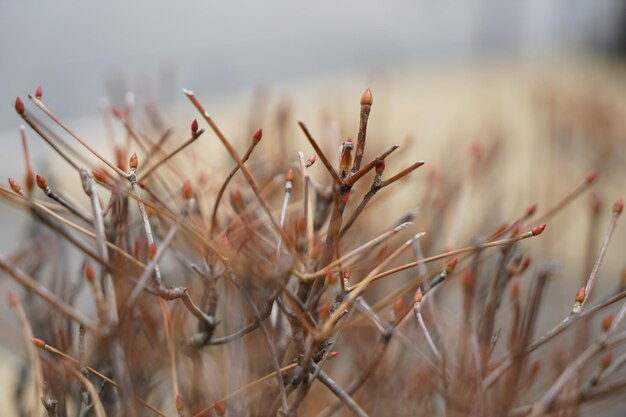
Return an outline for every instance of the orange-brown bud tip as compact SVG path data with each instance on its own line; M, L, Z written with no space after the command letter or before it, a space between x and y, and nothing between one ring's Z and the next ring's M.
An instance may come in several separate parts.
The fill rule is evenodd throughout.
M383 174L383 173L385 169L385 164L384 160L379 162L378 162L375 167L376 173L380 175Z
M176 408L178 411L182 411L184 407L184 404L182 399L180 395L178 395L180 394L176 395Z
M331 360L335 358L339 355L339 352L335 351L331 351L328 355L328 359Z
M395 317L398 318L403 314L406 308L406 306L405 301L403 297L399 297L394 303L392 307Z
M613 315L610 313L603 317L601 324L601 327L604 332L607 332L610 328L613 322Z
M156 245L153 243L151 243L148 248L148 255L149 259L153 259L156 254L157 250Z
M586 174L585 179L586 183L590 184L596 181L596 180L598 176L599 175L597 170L596 169L592 169Z
M602 356L600 360L600 366L602 370L606 369L611 365L612 361L612 352L610 351L606 351Z
M225 412L225 408L224 404L220 401L219 400L214 403L214 409L217 415L221 417L224 416Z
M613 212L617 214L621 214L624 205L624 201L622 197L619 197L615 202L613 208Z
M527 256L523 259L520 272L521 273L527 270L531 263L531 258Z
M530 379L531 379L535 378L541 368L541 363L539 360L535 360L531 365L530 367L530 371L529 375Z
M533 204L527 208L525 213L525 217L529 217L535 214L535 213L537 209L537 203Z
M474 277L472 272L468 270L462 275L461 280L461 284L464 291L469 292L473 286L474 282Z
M18 303L18 300L15 294L11 291L7 292L7 300L8 304L12 307L16 307Z
M186 180L183 185L182 188L182 195L184 199L189 200L193 197L193 190L191 184L189 180Z
M88 281L93 282L95 281L95 273L93 268L91 264L86 262L83 268L83 272L84 276Z
M363 105L370 105L370 107L373 103L373 96L371 90L368 88L367 88L362 95L360 100L360 104Z
M346 267L343 271L343 278L346 279L350 279L351 275L351 269L350 267Z
M197 119L194 119L191 124L191 132L194 136L197 134L199 126Z
M308 167L312 166L316 161L317 157L315 153L308 158L306 165Z
M8 178L8 182L10 186L11 189L17 194L22 194L22 190L20 185L13 179L12 178Z
M515 223L511 229L510 236L511 237L515 237L519 235L521 230L521 225L518 221L517 223Z
M105 182L106 180L106 176L105 172L101 169L94 169L92 172L93 177L98 181L101 182Z
M294 172L292 168L289 168L286 174L285 180L287 181L285 182L292 182L294 178Z
M43 90L41 86L40 86L36 89L35 96L37 99L41 99L43 94Z
M586 295L586 291L585 287L581 287L577 292L575 298L575 302L579 303L583 303L585 301Z
M42 349L44 349L46 345L46 344L42 339L36 338L32 338L32 341L35 347Z
M322 304L319 309L319 318L322 320L326 320L330 317L331 313L331 309L330 305L327 301L326 303Z
M541 224L532 228L532 235L535 236L540 235L545 229L547 225L545 224Z
M15 101L15 108L16 112L20 115L23 115L25 111L24 103L20 97L17 97Z
M258 129L253 135L252 139L254 143L258 143L262 138L263 133L262 130L263 129Z
M36 175L36 183L39 188L45 191L46 190L48 186L47 181L44 177L40 175Z
M512 300L519 300L520 290L521 290L521 286L519 278L516 277L511 280L511 296Z
M138 165L138 158L136 153L133 153L129 161L129 167L132 169L137 169Z
M414 295L413 299L414 303L421 303L421 302L423 298L423 293L421 288L419 287L418 287L414 294Z
M454 258L447 263L445 268L445 272L449 274L449 273L453 272L456 267L458 263L458 259L456 258Z

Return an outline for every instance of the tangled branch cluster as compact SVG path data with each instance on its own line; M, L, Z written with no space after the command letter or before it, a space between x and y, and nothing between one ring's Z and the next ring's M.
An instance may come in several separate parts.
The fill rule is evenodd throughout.
M251 166L262 140L262 130L256 132L242 157L190 90L184 93L235 163L230 173L211 172L219 188L205 178L186 180L177 161L204 133L197 120L192 121L189 139L167 151L171 130L162 131L156 141L137 130L128 108L110 112L124 128L127 140L110 161L45 107L39 88L31 103L65 133L57 134L17 99L14 107L25 123L79 174L86 199L70 198L40 175L35 175L29 159L25 128L21 129L26 165L25 188L10 178L10 188L0 187L2 199L29 212L38 227L23 247L10 257L0 256L0 268L26 290L21 297L9 294L24 336L28 367L18 382L15 398L19 415L77 416L211 416L327 416L350 413L359 416L542 416L622 392L626 378L621 369L626 354L612 357L626 341L624 286L588 305L600 266L624 203L618 198L600 251L566 318L540 337L535 330L544 300L544 288L555 268L548 262L533 267L521 241L543 234L547 220L593 184L597 175L591 171L580 184L531 225L538 207L531 205L519 218L490 231L482 231L467 247L455 247L464 212L464 199L451 200L480 179L494 152L475 149L466 177L447 183L433 175L422 199L423 214L412 212L390 223L369 205L386 202L375 196L424 165L420 160L387 177L387 160L400 146L394 145L373 157L366 155L367 126L374 99L369 89L361 96L358 139L342 141L337 166L302 121L298 125L314 152L308 159L302 151L271 162L268 156ZM567 340L573 331L576 337L562 365L551 371L532 356L555 340ZM605 315L599 332L590 325L589 317L622 302L616 315ZM444 319L448 310L461 317L459 327ZM310 167L323 164L325 180L316 178ZM442 245L439 230L451 223L449 238ZM72 274L72 257L81 261L81 274ZM35 193L35 185L45 193L46 199Z

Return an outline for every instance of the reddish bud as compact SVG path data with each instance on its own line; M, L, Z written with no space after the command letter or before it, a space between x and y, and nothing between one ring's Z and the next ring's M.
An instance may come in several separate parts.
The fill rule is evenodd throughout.
M44 177L40 175L36 175L36 183L39 188L45 191L48 187L47 181Z
M23 102L20 97L17 97L15 101L15 108L16 112L20 115L23 115L25 111L24 103Z
M382 175L385 169L385 160L377 162L375 168L376 172L378 175Z
M482 144L478 141L476 140L471 144L470 148L470 152L472 156L473 156L476 162L480 161L482 159L484 151L483 148Z
M156 254L157 250L156 246L154 243L150 243L149 247L148 248L148 256L150 260L152 260Z
M337 274L336 274L332 272L326 274L326 283L328 286L332 286L336 284L337 282Z
M362 95L360 101L361 106L367 105L371 106L373 103L373 96L371 91L368 87Z
M306 221L304 217L302 216L298 216L295 221L295 225L296 233L299 234L303 234L306 230Z
M129 165L130 169L136 170L138 166L138 158L136 153L133 153L131 157L130 156Z
M43 94L43 90L41 86L40 86L36 89L35 96L37 99L41 99Z
M217 415L221 417L224 416L225 412L225 408L222 402L218 400L214 404L214 409Z
M462 287L465 292L470 292L473 286L474 282L474 278L473 273L469 270L468 270L462 275L461 279L461 283Z
M547 225L546 224L543 224L533 227L532 231L532 235L535 236L540 235L545 229Z
M445 267L445 272L448 274L454 271L458 263L458 259L456 258L454 258L448 262Z
M93 177L98 181L101 182L106 182L106 173L101 169L94 169L92 172Z
M324 321L328 319L330 317L331 313L331 309L330 305L327 301L326 303L322 304L319 309L319 316L320 320Z
M516 277L511 280L511 297L513 301L518 300L520 295L521 286L519 278Z
M624 201L622 197L619 197L615 202L613 208L613 212L617 214L621 214L624 205Z
M610 351L606 351L602 356L600 360L600 368L603 370L607 369L610 366L612 362L612 352Z
M289 168L286 174L285 180L287 181L285 182L292 182L294 178L294 172L292 168Z
M350 192L349 191L341 194L341 201L344 205L347 204L348 201L350 196Z
M423 293L421 287L418 287L414 294L414 295L413 299L414 303L421 303L421 302L423 298Z
M243 210L244 206L244 202L242 194L238 190L234 190L230 195L230 199L231 205L236 212L239 212Z
M306 165L307 168L311 166L315 163L317 158L316 154L312 154L308 159Z
M530 368L529 377L531 380L535 378L541 368L541 363L539 360L535 360L531 365Z
M182 187L182 195L184 199L189 200L193 197L193 190L191 184L189 180L185 181Z
M138 181L138 183L136 184L138 184L140 188L144 189L148 189L148 185L147 181L143 180L142 181Z
M521 226L519 222L514 224L511 230L510 235L511 238L515 237L519 235L521 230Z
M83 272L84 276L88 281L93 282L95 281L95 272L91 264L87 262L86 261L83 268Z
M344 280L349 280L351 276L351 269L350 267L346 267L343 271L343 276Z
M375 256L375 260L380 260L384 258L387 254L388 250L388 246L386 245L384 245L380 247Z
M313 247L311 254L312 259L318 259L321 254L322 249L322 245L321 242L317 242Z
M610 328L613 322L613 315L610 313L603 317L603 318L601 322L601 327L604 332L607 332Z
M520 271L521 274L527 270L531 263L531 258L527 256L522 260Z
M46 345L46 344L42 339L36 338L32 338L32 341L35 347L42 349L44 349Z
M578 303L582 303L585 301L586 295L586 291L585 287L581 287L576 294L575 298L575 302Z
M194 119L191 124L191 132L194 137L197 134L199 126L198 123L197 119Z
M392 308L396 319L400 318L406 310L406 306L405 301L403 297L399 297L394 303Z
M126 154L125 150L121 147L120 146L116 146L114 150L116 160L116 164L119 169L124 171L125 169L125 162Z
M592 169L586 174L585 179L586 183L589 184L595 182L598 176L599 175L597 170L596 169Z
M527 208L525 213L525 217L529 217L534 215L537 209L537 203L533 204Z
M262 135L263 135L262 129L259 129L253 134L252 139L255 144L256 144L262 139Z
M335 358L339 355L339 352L335 351L331 351L328 355L328 359L331 360Z
M184 407L184 404L182 399L180 395L178 393L176 396L176 408L178 411L182 411Z
M22 193L22 189L20 185L13 179L12 178L8 178L8 182L10 186L10 187L16 194L21 195Z
M8 304L12 307L16 307L18 303L18 300L15 294L11 291L7 292L7 300Z

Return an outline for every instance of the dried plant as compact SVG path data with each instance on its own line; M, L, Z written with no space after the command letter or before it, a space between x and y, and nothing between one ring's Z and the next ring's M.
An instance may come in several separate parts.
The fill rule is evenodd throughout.
M625 285L589 303L600 266L623 207L622 198L616 200L605 236L580 290L571 292L572 312L562 320L543 318L555 324L545 335L535 330L544 305L551 303L543 294L556 265L545 261L531 266L532 243L544 232L546 222L596 182L594 170L542 216L536 216L537 206L532 203L519 217L491 231L474 227L476 237L465 246L456 245L467 216L468 191L482 180L496 159L497 143L472 149L466 174L457 179L430 174L419 215L414 210L396 220L382 216L372 204L386 205L387 188L407 192L396 184L425 164L419 160L389 176L386 169L398 145L368 156L367 127L374 100L369 88L361 97L357 141L343 140L337 157L326 151L303 122L298 125L314 153L286 153L286 109L278 117L284 154L275 158L264 152L261 129L255 132L243 157L190 90L183 93L235 162L227 172L216 171L190 182L179 162L205 132L194 119L187 139L170 151L165 148L172 131L160 129L152 139L133 124L130 107L109 112L125 130L127 140L109 159L46 108L41 87L29 99L64 135L56 133L18 98L14 107L25 123L57 153L80 178L85 197L66 197L58 184L32 172L25 129L20 129L25 159L25 189L14 179L0 189L3 201L29 212L36 226L28 241L10 257L0 256L0 269L25 289L21 297L8 293L24 338L25 367L15 389L17 415L80 416L319 416L511 416L576 415L584 404L621 394L626 386L624 343ZM546 359L546 346L562 346L561 360ZM605 315L598 329L590 319L622 304L614 313ZM323 165L323 178L311 172L313 164Z

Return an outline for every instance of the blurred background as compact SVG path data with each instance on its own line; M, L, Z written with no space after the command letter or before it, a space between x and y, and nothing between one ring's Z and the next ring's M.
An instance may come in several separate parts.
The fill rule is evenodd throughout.
M410 118L426 116L424 126L402 124L400 131L392 134L425 136L433 118L441 122L436 136L460 135L456 140L468 139L473 133L459 135L464 118L485 124L486 116L466 113L479 111L500 112L506 90L527 81L548 84L570 78L587 92L605 86L606 71L613 71L611 81L623 82L617 60L626 53L626 2L615 0L479 0L460 2L422 0L387 2L350 0L339 2L243 1L235 3L212 1L161 2L147 1L113 1L93 3L74 1L0 0L0 104L0 142L3 155L11 155L20 150L17 129L21 122L12 109L15 98L43 86L48 104L61 117L95 142L103 139L100 111L105 100L113 106L124 106L130 97L136 107L159 107L170 125L190 117L189 107L175 111L183 99L182 87L194 90L199 96L216 99L218 114L225 119L248 110L258 91L269 91L277 102L307 103L319 115L321 100L344 113L343 101L349 93L353 99L367 86L381 85L376 94L377 102L386 104L390 116L406 109L407 100L424 103L424 107L414 106ZM5 158L0 166L0 178L16 175L22 161L18 158ZM48 149L39 142L32 146L35 159L48 162ZM434 99L448 110L443 114L428 114ZM7 239L0 239L0 250L11 248ZM303 112L293 117L313 119L313 114ZM521 94L533 94L527 86ZM458 130L444 132L445 125ZM463 98L470 100L463 109ZM307 97L315 97L314 106ZM232 123L241 125L234 116Z
M500 155L504 156L485 186L477 185L469 201L467 221L492 215L503 220L514 218L535 201L544 211L582 180L588 168L599 168L601 176L596 192L609 208L616 196L624 193L626 123L621 116L626 109L626 2L617 0L479 0L461 2L422 0L385 2L356 0L305 2L286 1L109 1L105 2L13 0L0 0L0 179L23 177L23 165L18 131L21 121L12 107L16 96L24 97L42 85L47 106L89 141L103 147L107 136L101 113L103 106L121 107L131 103L142 112L158 112L166 125L182 125L185 132L190 120L196 116L182 95L182 87L194 90L227 133L241 141L261 126L269 139L276 130L275 113L288 108L292 123L288 133L293 149L311 151L294 122L305 119L332 150L346 137L356 135L359 97L366 87L372 87L375 102L370 121L371 137L406 145L396 168L418 159L450 175L463 175L464 156L476 142L486 145L501 139ZM588 247L585 241L589 219L589 200L586 195L565 211L542 242L541 257L562 259L564 274L580 278L581 255ZM0 252L11 253L24 235L25 219L13 208L0 204ZM624 228L619 228L602 271L611 287L619 279L623 265ZM28 132L36 170L58 173L64 166L32 133ZM496 224L477 223L458 232L465 242L476 230L494 228ZM406 200L398 212L416 205L408 193L395 198ZM263 117L252 121L250 115L253 106L264 107ZM224 152L222 159L213 163L231 166ZM427 175L416 173L418 187Z

